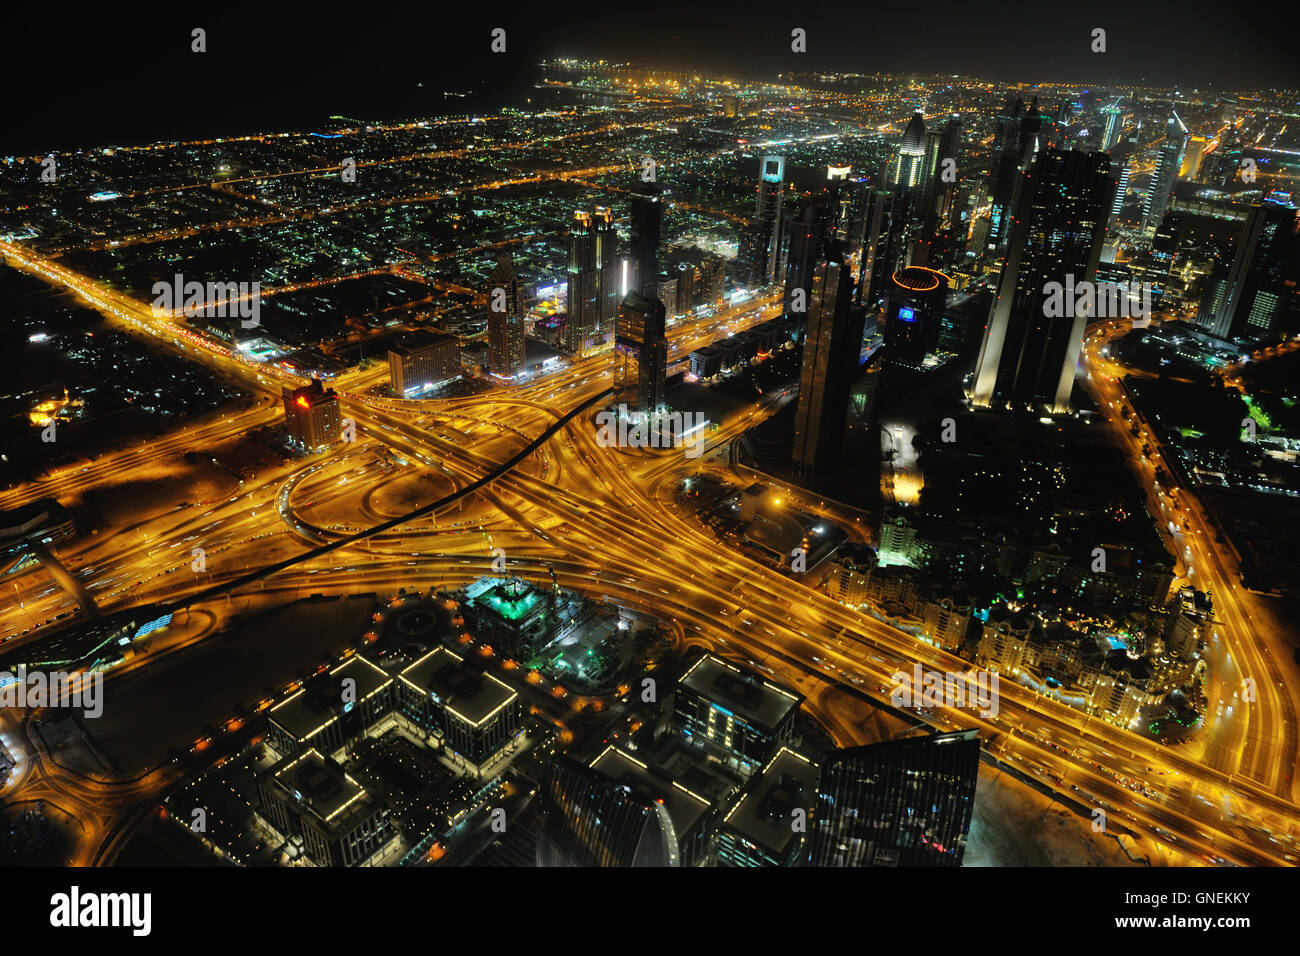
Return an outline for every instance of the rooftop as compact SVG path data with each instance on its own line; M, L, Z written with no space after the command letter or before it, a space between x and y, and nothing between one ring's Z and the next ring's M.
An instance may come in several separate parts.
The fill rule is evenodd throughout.
M802 703L803 697L767 681L755 672L729 663L710 654L702 657L682 676L681 685L707 699L720 709L738 715L753 724L768 728L774 728Z
M649 766L621 749L610 744L589 766L620 784L639 791L662 804L668 813L679 839L690 830L709 808L709 802L680 784L654 772Z
M810 812L815 799L818 774L817 765L786 747L782 747L754 779L746 792L727 814L724 824L733 832L777 856L782 856L796 836L791 824L793 809L800 808Z
M466 722L477 727L518 696L515 690L495 677L467 665L462 658L444 647L438 647L403 670L400 676L402 680Z
M325 758L313 748L300 755L286 758L272 773L274 783L293 799L303 804L315 816L326 825L336 825L347 809L362 802L366 796L365 789L332 761Z

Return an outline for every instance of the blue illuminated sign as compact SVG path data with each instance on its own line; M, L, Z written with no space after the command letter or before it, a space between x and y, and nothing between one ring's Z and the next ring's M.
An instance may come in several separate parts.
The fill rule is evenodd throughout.
M898 317L901 321L908 322L915 322L914 310L910 308L904 307L899 309Z

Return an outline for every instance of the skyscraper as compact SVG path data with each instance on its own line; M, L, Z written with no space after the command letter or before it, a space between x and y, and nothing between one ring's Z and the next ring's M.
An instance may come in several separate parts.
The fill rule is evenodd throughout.
M341 432L341 422L336 393L333 389L324 388L318 379L313 378L309 385L293 389L287 387L281 388L286 424L291 440L304 449L311 450L326 446L339 439Z
M891 278L886 296L884 341L886 348L886 360L893 366L915 371L921 369L926 354L935 350L938 342L949 283L947 276L929 268L911 266L897 272Z
M912 189L921 186L925 161L926 132L924 120L920 112L916 112L906 126L891 172L890 184Z
M400 397L408 397L430 391L461 376L462 370L459 337L421 328L405 334L388 351L391 383L394 393Z
M696 294L696 269L693 263L681 260L676 267L677 282L675 315L687 315L692 311Z
M583 354L604 337L616 315L621 281L617 259L616 238L611 210L599 206L592 212L576 210L570 230L568 266L568 319L564 332L563 346L578 354Z
M873 311L882 301L889 276L906 265L912 230L912 215L914 191L901 186L882 186L871 190L867 215L865 238L857 288L855 293L858 303Z
M577 209L570 228L568 264L568 316L564 331L563 345L577 354L583 354L589 347L599 322L600 309L599 288L599 270L597 265L596 244L591 213Z
M664 805L629 785L622 784L567 757L553 757L544 763L537 795L540 819L537 860L539 866L606 867L631 866L659 867L679 865L677 841L672 822Z
M1149 189L1144 203L1142 226L1144 234L1153 237L1167 208L1174 181L1181 166L1188 132L1172 106L1166 126L1166 139L1158 154Z
M664 304L657 298L648 298L630 293L622 303L617 321L615 341L615 404L626 405L631 412L651 413L663 404L667 348Z
M826 193L827 201L831 211L831 230L834 238L839 238L851 250L855 248L850 240L859 182L851 179L852 167L848 165L840 166L828 165Z
M1242 337L1266 339L1275 335L1285 304L1289 283L1296 280L1297 209L1288 203L1267 201L1251 206L1226 273L1211 276L1195 323L1210 334L1226 340Z
M810 864L814 866L961 866L972 816L979 765L979 739L975 729L922 737L904 739L835 751L822 765L812 831Z
M1195 180L1199 174L1203 157L1210 140L1205 136L1195 135L1188 139L1185 153L1177 177L1181 179Z
M782 229L782 206L784 194L784 157L768 155L762 161L754 221L750 226L749 253L752 257L751 273L755 284L761 287L773 285L781 276L780 268Z
M1041 147L1042 119L1035 96L1027 111L1021 99L1010 100L999 121L998 142L1000 153L993 173L990 191L991 207L990 224L987 242L990 249L1003 250L1009 240L1012 214L1018 190L1023 183L1023 172L1030 166Z
M489 307L488 324L489 370L492 375L507 379L513 379L524 366L524 321L522 305L522 283L515 269L511 256L504 250L498 253L496 266L489 279Z
M1121 167L1112 204L1109 213L1107 225L1108 230L1113 230L1116 222L1121 214L1126 199L1130 177L1130 166L1126 163Z
M802 478L816 480L825 476L838 462L842 447L844 427L852 384L857 369L863 334L864 316L863 310L852 303L853 283L839 243L835 241L815 270L807 317L792 454L795 473Z
M940 127L933 128L926 133L925 159L922 177L922 185L924 190L922 207L926 215L938 212L945 194L955 193L958 178L953 174L950 182L945 182L943 178L945 159L958 160L962 127L960 117L954 114Z
M1117 100L1113 105L1104 108L1102 112L1106 119L1099 150L1107 153L1119 139L1123 128L1123 113Z
M1047 282L1092 281L1099 261L1115 185L1109 175L1110 161L1108 154L1049 149L1040 153L1019 187L1007 252L976 367L971 397L974 404L1062 411L1068 409L1087 316L1051 318L1044 315L1043 301Z
M642 182L638 181L632 190L628 292L634 292L649 299L655 296L659 270L658 257L660 241L662 216L662 188L655 182Z
M803 289L802 308L806 309L812 286L813 273L820 258L824 256L829 243L834 237L833 212L829 196L810 196L802 198L798 214L788 222L788 250L785 283L784 308L789 313L796 289Z
M596 206L593 216L593 225L595 249L595 259L598 271L597 292L600 305L597 327L597 337L602 340L610 331L616 319L621 301L621 278L617 250L617 239L612 210L608 208Z

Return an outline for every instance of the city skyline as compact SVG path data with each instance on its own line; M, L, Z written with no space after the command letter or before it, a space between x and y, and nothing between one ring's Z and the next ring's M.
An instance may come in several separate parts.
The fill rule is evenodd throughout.
M1169 9L952 12L923 21L911 10L685 16L473 13L436 34L376 17L347 28L268 13L264 75L230 77L193 69L145 102L132 66L72 107L59 91L0 159L0 861L21 867L264 869L289 882L294 868L880 868L969 870L1107 868L1129 890L1134 875L1240 866L1264 873L1300 865L1300 560L1291 531L1300 516L1300 92L1242 76L1283 76L1280 39L1250 46L1259 26L1194 18L1177 40L1160 30ZM229 59L251 33L227 18L200 36L154 21L129 42L167 46L150 68ZM129 56L116 31L74 41L92 78L101 47Z

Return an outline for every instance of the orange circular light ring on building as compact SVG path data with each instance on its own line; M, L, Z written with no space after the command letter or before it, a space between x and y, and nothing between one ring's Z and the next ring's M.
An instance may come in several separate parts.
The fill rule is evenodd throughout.
M895 284L902 288L912 292L929 292L939 288L940 284L951 285L951 280L945 274L925 267L915 266L909 266L893 274L892 279Z

